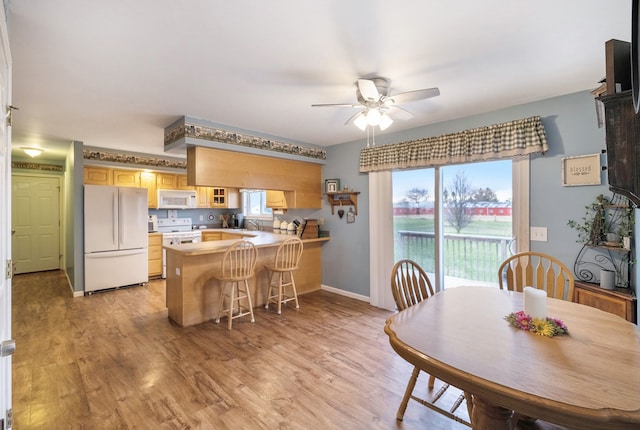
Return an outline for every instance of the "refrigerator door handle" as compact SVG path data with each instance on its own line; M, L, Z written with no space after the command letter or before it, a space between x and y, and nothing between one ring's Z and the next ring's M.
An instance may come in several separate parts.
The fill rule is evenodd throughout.
M113 242L114 244L118 244L118 237L117 239L118 231L118 227L117 223L118 217L118 211L117 213L118 207L118 202L116 199L118 198L118 194L116 191L113 195L112 200L112 208L114 224L113 222L112 227Z
M136 255L144 253L146 250L146 248L137 248L133 249L123 250L100 252L90 253L86 253L85 256L88 259L95 259L112 258L115 256L119 257L122 256Z

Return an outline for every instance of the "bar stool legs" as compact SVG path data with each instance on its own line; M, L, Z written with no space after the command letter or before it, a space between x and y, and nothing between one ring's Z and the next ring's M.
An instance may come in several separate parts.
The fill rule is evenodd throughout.
M293 300L295 301L296 309L299 309L299 305L294 277L292 271L271 271L270 276L270 280L265 307L265 309L269 309L269 304L273 303L277 304L277 314L281 314L281 310L282 304ZM286 287L291 287L291 296L286 296ZM287 274L289 278L288 283L286 280Z
M240 240L231 245L225 252L223 256L219 273L213 276L220 281L221 287L221 291L220 298L218 302L218 312L215 320L216 324L220 322L220 317L226 314L228 318L228 330L232 329L232 320L246 315L251 315L251 322L255 322L251 297L248 280L254 276L254 271L257 258L257 250L251 242L244 240ZM227 304L227 308L223 309L225 301ZM246 302L246 306L243 307L242 301Z
M253 308L247 279L243 279L245 280L225 282L225 287L221 295L218 308L218 316L214 322L219 323L222 315L226 314L228 319L228 329L232 330L232 320L243 316L250 315L252 324L255 320L253 312ZM246 300L246 306L243 307L242 300ZM227 308L223 309L223 305L226 301L227 305Z
M278 248L274 259L272 263L265 266L269 273L269 284L266 299L265 309L268 309L270 303L277 303L277 313L281 314L282 304L295 299L296 309L298 309L299 305L293 272L297 269L303 250L303 243L299 237L295 236L284 240ZM286 297L286 288L291 288L291 295Z

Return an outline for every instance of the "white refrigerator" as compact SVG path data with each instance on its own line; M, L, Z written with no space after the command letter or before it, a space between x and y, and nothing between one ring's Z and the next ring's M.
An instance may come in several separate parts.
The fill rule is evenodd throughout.
M84 219L85 283L84 290L89 293L94 291L144 283L148 282L148 209L147 188L84 185Z

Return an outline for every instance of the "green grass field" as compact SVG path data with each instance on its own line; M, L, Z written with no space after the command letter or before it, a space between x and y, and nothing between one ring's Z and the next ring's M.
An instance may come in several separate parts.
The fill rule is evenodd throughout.
M485 220L473 220L468 226L461 230L460 234L475 235L485 235L505 237L512 237L512 225L511 218L508 218L508 221L496 220L497 221ZM423 216L409 215L410 216L403 215L401 216L394 216L394 233L399 230L403 230L427 232L434 232L434 222L433 218ZM455 229L445 221L444 228L445 233L456 233Z

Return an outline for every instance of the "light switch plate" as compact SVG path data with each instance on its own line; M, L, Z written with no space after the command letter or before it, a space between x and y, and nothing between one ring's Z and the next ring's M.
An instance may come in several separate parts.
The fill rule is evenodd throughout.
M547 228L545 227L530 227L530 240L533 241L538 241L547 242Z

